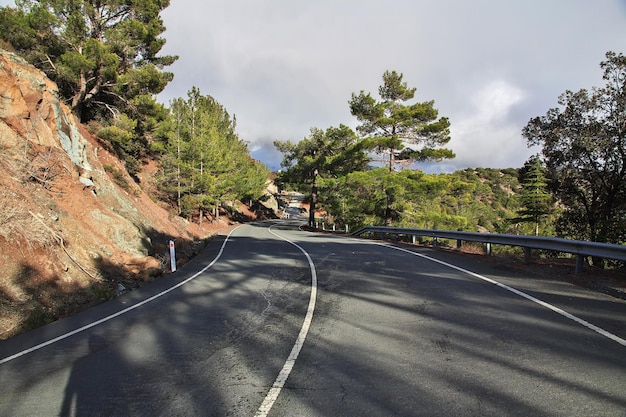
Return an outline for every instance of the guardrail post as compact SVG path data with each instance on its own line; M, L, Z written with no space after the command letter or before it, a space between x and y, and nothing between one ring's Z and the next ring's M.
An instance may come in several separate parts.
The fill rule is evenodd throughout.
M349 232L349 227L346 223L345 228L345 233L348 234Z
M438 247L438 237L434 237L433 240L433 245L434 247Z
M523 247L524 253L524 259L525 263L529 263L531 259L531 248L529 247Z
M412 244L415 245L416 243L416 235L412 234L414 235L411 235L412 239Z
M456 244L457 249L461 249L462 245L462 240L458 239L457 242L457 246Z
M491 250L491 244L492 243L488 242L486 244L486 253L489 257L490 256L492 251Z
M578 254L577 253L576 260L576 267L575 272L578 273L582 273L584 269L584 262L585 256Z

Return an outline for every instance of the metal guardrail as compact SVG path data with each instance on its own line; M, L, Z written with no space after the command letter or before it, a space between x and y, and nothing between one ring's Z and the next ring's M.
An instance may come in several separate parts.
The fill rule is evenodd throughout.
M577 256L576 272L582 272L584 263L584 257L591 256L622 261L626 261L626 246L622 245L573 240L549 237L483 233L424 229L400 228L381 226L368 226L355 232L352 236L359 236L366 233L373 234L380 234L382 238L388 234L411 236L417 236L457 240L457 247L461 246L461 241L468 241L523 247L526 261L530 261L531 249L541 249L573 254Z

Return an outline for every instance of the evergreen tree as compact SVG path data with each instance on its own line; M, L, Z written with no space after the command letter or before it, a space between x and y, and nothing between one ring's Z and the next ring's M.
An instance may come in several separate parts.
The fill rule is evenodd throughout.
M538 155L531 158L520 171L520 182L522 186L520 197L522 208L517 211L518 217L512 220L513 222L534 223L535 235L539 235L539 225L541 220L552 213L553 209L552 197L548 190L548 183L545 174L545 168L540 157Z
M331 127L325 131L312 127L310 136L296 143L289 141L275 141L274 145L283 155L281 166L287 169L280 173L276 181L283 186L287 185L304 192L306 187L311 187L309 218L309 225L313 226L315 222L314 216L318 199L318 176L322 178L339 178L352 172L366 169L369 159L362 144L352 129L341 124L338 128Z
M15 9L6 6L0 13L0 37L58 84L62 95L83 123L97 116L115 116L139 105L141 96L159 94L174 75L163 71L163 67L171 65L178 57L157 55L166 41L159 36L166 30L159 13L169 5L169 0L147 0L130 2L119 0L17 0Z
M558 102L561 107L550 109L545 116L532 118L522 132L529 145L542 145L542 155L553 183L555 195L564 209L558 224L560 236L606 243L623 243L626 239L626 229L622 226L626 220L626 61L625 55L608 52L603 63L605 86L588 91L584 89L577 92L568 91L561 95Z
M397 161L406 161L410 162L454 158L454 153L448 149L440 148L449 142L449 120L445 117L438 118L438 112L434 107L434 101L419 102L412 104L403 104L414 98L416 88L408 88L407 83L402 81L404 74L399 74L395 71L383 73L383 84L379 88L380 101L376 101L370 93L366 94L362 91L357 95L353 93L349 103L351 112L362 124L356 129L363 137L368 138L369 144L372 148L388 154L389 171L395 171Z
M10 45L15 51L41 70L58 85L60 94L81 122L98 121L91 126L105 127L96 132L100 138L108 141L123 160L129 173L134 176L141 168L140 161L146 156L153 131L166 115L164 107L156 101L154 95L160 93L173 78L173 73L163 71L164 67L171 65L178 57L157 55L166 41L159 36L166 30L159 13L169 5L169 0L150 0L134 1L112 0L16 0L16 8L8 7L0 8L0 38Z
M263 165L251 158L247 145L236 134L236 119L230 116L226 109L211 96L202 96L198 88L194 87L188 93L187 99L176 99L171 102L169 118L160 133L163 166L162 191L170 196L169 200L176 203L180 214L188 216L197 215L200 223L208 212L215 218L219 215L219 209L223 204L241 200L257 199L262 196L270 171Z
M383 75L383 84L379 88L380 101L376 101L370 93L366 94L362 91L357 95L353 93L349 103L351 112L362 123L357 129L360 134L365 137L369 146L381 153L388 153L389 172L395 171L398 160L410 164L416 161L437 160L455 157L452 151L441 147L449 142L449 120L445 117L438 118L438 112L434 107L434 101L419 102L412 104L403 104L414 98L416 88L409 88L403 80L403 74L386 71ZM396 198L391 191L387 194L386 211L386 225L391 225L394 215Z
M320 185L322 198L320 200L337 221L357 227L368 225L380 225L385 223L389 215L386 209L386 203L391 196L395 203L393 212L391 214L392 220L402 222L405 212L408 208L411 200L415 197L421 180L424 176L423 172L405 170L392 174L387 168L378 168L365 171L356 171L335 179L324 179Z

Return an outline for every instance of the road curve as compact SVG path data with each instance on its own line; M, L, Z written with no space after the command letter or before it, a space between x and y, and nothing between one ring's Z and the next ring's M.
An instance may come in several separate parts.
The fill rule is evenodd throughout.
M0 343L0 415L23 416L43 415L216 416L363 416L511 415L626 416L626 347L618 342L626 338L626 303L567 284L525 276L522 272L458 254L417 248L401 251L366 241L300 231L297 220L248 224L213 242L203 254L172 275L78 315Z
M327 416L397 415L406 416L492 415L541 416L619 416L626 415L626 305L621 301L567 284L525 276L523 272L458 254L424 249L399 250L370 242L301 233L299 238L292 238L311 254L317 268L318 296L316 316L298 363L270 415Z

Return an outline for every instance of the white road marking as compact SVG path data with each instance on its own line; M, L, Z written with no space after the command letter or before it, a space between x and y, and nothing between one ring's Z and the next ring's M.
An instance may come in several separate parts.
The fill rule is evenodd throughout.
M311 291L309 303L305 318L299 334L289 356L275 381L266 396L263 402L254 417L266 417L272 408L280 393L293 368L308 334L314 313L316 301L317 287L317 277L314 264L310 256L302 247L271 230L273 226L269 226L268 231L277 237L289 243L297 248L304 254L308 261L311 272Z
M221 256L228 241L233 233L238 227L230 232L224 241L217 255L211 263L187 279L149 298L115 313L89 324L59 336L10 356L4 358L0 360L0 365L6 363L60 341L94 327L134 310L169 293L191 281L213 266Z
M391 245L377 242L378 245L404 252L429 260L470 275L474 277L495 285L549 309L556 313L561 315L620 344L626 347L626 340L607 331L574 315L563 310L555 306L507 285L457 266L431 257L429 256Z

